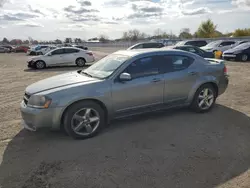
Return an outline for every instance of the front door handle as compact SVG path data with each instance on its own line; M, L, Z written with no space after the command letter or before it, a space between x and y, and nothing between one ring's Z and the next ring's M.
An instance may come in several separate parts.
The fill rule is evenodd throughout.
M162 80L158 78L155 78L151 81L154 82L160 82Z
M198 72L192 71L187 73L190 75L197 75Z

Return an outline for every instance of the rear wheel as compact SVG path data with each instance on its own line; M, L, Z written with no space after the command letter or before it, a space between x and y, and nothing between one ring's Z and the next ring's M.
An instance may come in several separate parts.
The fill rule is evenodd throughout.
M38 69L44 69L46 66L45 62L41 61L37 61L35 64L35 68Z
M79 58L77 59L76 60L76 64L78 67L82 67L85 66L86 61L85 60L84 58Z
M80 102L73 105L66 111L63 122L63 126L66 133L75 139L84 139L92 137L98 134L98 133L105 125L105 114L103 109L97 103L90 101L82 101L84 102Z
M201 86L196 92L192 103L191 106L192 109L197 112L205 112L209 111L213 107L216 100L216 92L214 88L211 84L205 84Z

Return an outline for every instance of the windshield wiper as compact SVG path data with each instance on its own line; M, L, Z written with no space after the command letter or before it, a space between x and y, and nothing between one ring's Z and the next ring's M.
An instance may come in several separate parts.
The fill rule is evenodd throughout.
M81 73L86 75L90 77L94 77L93 76L86 72L82 71L81 72Z

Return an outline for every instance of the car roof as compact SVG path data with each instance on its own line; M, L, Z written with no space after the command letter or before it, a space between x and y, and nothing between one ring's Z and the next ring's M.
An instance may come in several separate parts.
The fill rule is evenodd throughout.
M199 47L191 45L179 45L177 46L172 46L175 47L188 47L199 48Z
M175 53L175 54L178 53L180 55L186 55L193 56L193 54L189 52L184 51L176 49L160 48L147 48L145 49L126 50L120 50L113 53L114 54L124 55L132 57L139 55L154 53L160 52Z

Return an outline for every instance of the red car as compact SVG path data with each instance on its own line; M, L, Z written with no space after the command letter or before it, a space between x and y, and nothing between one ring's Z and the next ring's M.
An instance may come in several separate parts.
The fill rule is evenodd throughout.
M12 51L16 53L17 52L22 52L27 53L27 50L30 49L28 46L19 46L15 47Z

